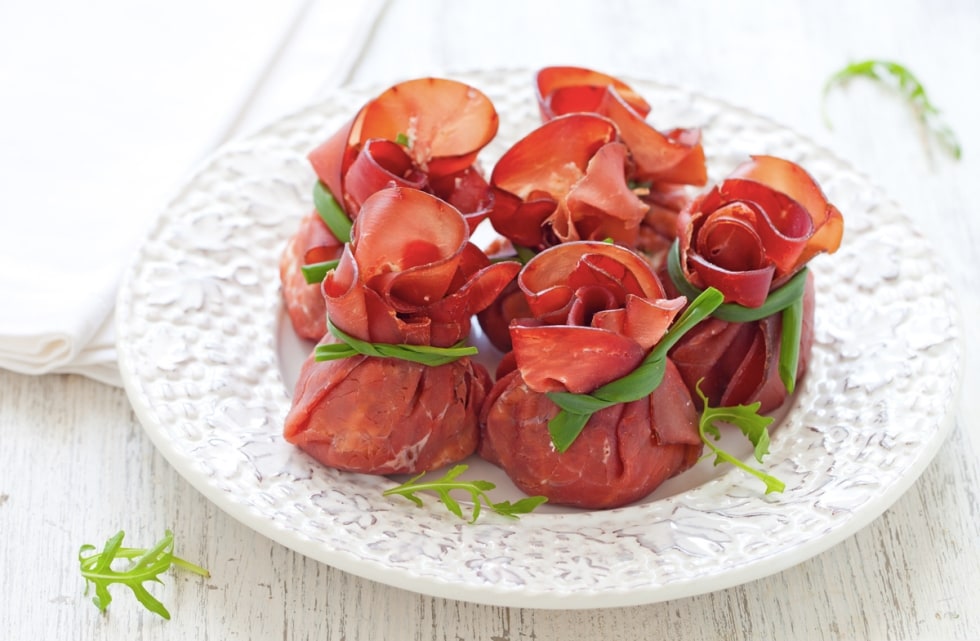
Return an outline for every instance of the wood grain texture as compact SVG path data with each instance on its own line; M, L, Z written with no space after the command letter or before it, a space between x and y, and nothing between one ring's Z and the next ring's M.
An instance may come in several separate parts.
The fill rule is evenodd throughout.
M686 639L947 640L980 639L980 421L970 405L979 387L980 347L967 330L963 401L953 434L923 475L891 509L853 537L808 561L773 576L720 592L653 605L608 610L554 611L483 606L428 597L366 581L305 558L251 531L213 506L170 467L141 430L123 391L76 376L28 377L0 371L0 637L14 639L322 639L334 641L428 640ZM969 328L980 313L980 211L972 194L980 174L980 84L965 77L980 68L980 6L971 1L868 3L497 2L480 4L432 0L390 4L353 76L353 82L379 84L414 76L477 68L578 64L680 84L765 114L817 140L863 171L903 206L945 258ZM171 572L153 590L175 615L168 623L144 611L127 592L116 587L110 611L102 616L84 595L75 555L81 543L99 544L122 528L130 545L151 544L168 528L174 529L178 555L209 567L211 579ZM858 82L828 101L835 127L829 131L820 120L819 97L823 79L847 61L870 56L898 59L917 71L965 146L959 163L926 152L906 108L887 93Z
M29 630L38 638L246 639L419 640L491 639L501 641L589 638L643 639L665 637L692 639L971 639L980 628L975 596L980 588L980 560L976 553L980 474L975 458L964 456L963 432L959 428L913 488L877 521L841 544L807 562L776 575L716 593L653 605L607 610L559 611L490 607L422 596L361 579L308 559L262 537L215 508L171 469L136 423L123 392L76 376L27 377L0 371L0 388L3 392L0 500L0 541L5 599L0 604L0 627L5 630ZM167 527L174 528L178 555L209 567L211 579L171 571L154 591L175 615L168 623L144 611L127 592L117 588L107 615L101 615L84 595L75 557L81 542L99 543L122 527L130 544L151 544Z

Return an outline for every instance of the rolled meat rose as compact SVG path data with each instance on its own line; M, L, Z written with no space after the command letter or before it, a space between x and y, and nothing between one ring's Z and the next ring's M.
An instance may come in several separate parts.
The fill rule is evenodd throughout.
M495 200L489 219L495 230L516 245L539 251L555 244L576 240L604 240L608 238L628 246L635 244L640 223L648 208L632 191L629 182L630 169L627 149L619 139L613 122L593 114L573 114L547 122L511 146L496 163L490 178Z
M489 204L489 190L476 163L478 154L497 134L499 117L490 99L474 87L454 80L426 77L396 84L369 102L347 123L307 156L317 176L341 204L347 214L354 218L365 199L378 189L393 184L428 191L459 208L472 228L486 215Z
M537 101L544 125L518 142L496 163L491 179L496 201L490 217L495 229L512 243L535 252L564 241L608 239L644 254L657 270L663 266L669 245L676 239L676 215L690 200L687 185L703 185L706 180L705 158L698 129L677 129L663 134L645 120L651 107L633 88L618 78L587 68L562 66L542 68L536 76ZM514 284L498 303L480 315L480 324L494 345L505 352L511 346L505 329L522 302Z
M536 95L542 119L547 121L566 114L585 112L599 114L612 120L616 125L621 138L629 149L633 170L629 178L637 196L649 206L647 212L639 227L639 236L631 246L646 255L658 270L662 265L668 248L676 237L676 217L691 198L685 186L703 186L708 179L700 129L677 128L661 132L647 121L652 106L630 86L616 77L586 68L570 66L554 66L541 69L536 76Z
M486 96L468 85L447 79L422 78L395 85L364 105L352 119L308 155L323 191L340 218L356 219L363 202L378 190L394 185L427 191L447 201L464 215L470 230L486 217L492 202L492 192L476 161L478 153L497 133L498 117L492 104ZM319 283L307 284L301 268L317 260L337 260L347 235L337 233L321 220L304 219L283 254L280 267L284 299L295 331L304 338L320 340L326 328ZM329 215L320 208L319 215L329 221Z
M495 165L490 181L494 191L494 205L489 218L495 230L514 245L535 252L559 243L581 240L610 240L631 247L637 243L640 225L649 208L633 192L628 180L630 171L627 148L618 139L615 125L607 119L591 114L575 114L551 120L533 131L508 149ZM514 318L525 315L526 308L521 294L513 283L499 300L479 316L481 326L492 343L503 352L510 349L509 323Z
M667 299L661 283L644 258L625 248L603 242L577 241L551 247L532 258L517 278L534 318L515 320L511 327L514 350L505 357L500 375L487 400L481 417L482 437L478 454L503 468L517 486L530 495L545 495L551 503L590 508L611 508L643 498L665 480L695 464L702 448L698 430L698 417L690 395L674 365L668 359L661 384L649 395L635 401L611 405L592 414L577 437L563 452L558 450L549 431L549 422L560 413L548 392L587 394L634 371L661 338L686 302L684 298Z
M513 261L492 264L481 250L468 241L467 221L452 206L426 193L398 186L381 190L365 200L353 227L351 243L346 247L335 270L329 273L322 284L327 316L338 331L327 332L318 347L342 344L344 336L384 347L419 346L451 349L469 336L471 316L490 303L520 269ZM315 350L303 364L284 429L285 438L324 464L344 470L379 474L412 473L433 469L462 459L474 452L478 438L478 415L491 381L484 367L465 356L437 366L359 353L335 360L318 360Z
M625 82L608 74L582 67L568 66L551 66L540 69L537 73L535 79L537 101L542 120L547 121L564 114L582 112L596 112L610 91L614 91L639 117L644 118L649 114L651 107L644 98Z
M843 231L842 215L826 198L814 179L795 163L770 156L755 156L740 166L721 183L694 201L679 217L678 258L675 269L678 289L714 287L723 293L726 301L751 309L762 308L771 293L798 277L808 261L819 252L833 253L839 246ZM778 372L783 331L781 313L748 322L732 322L717 318L709 319L684 336L671 351L671 356L690 388L703 379L701 388L713 405L735 405L760 401L764 413L784 403L788 391ZM812 274L806 274L806 283L797 283L803 294L797 378L803 376L813 339L814 291Z
M635 167L632 178L638 182L695 185L705 185L707 178L705 159L699 129L673 129L662 133L645 120L651 109L649 104L625 82L607 74L580 67L561 66L542 68L536 76L537 99L542 117L545 121L567 114L584 112L595 113L611 119L617 126L622 139L630 150Z

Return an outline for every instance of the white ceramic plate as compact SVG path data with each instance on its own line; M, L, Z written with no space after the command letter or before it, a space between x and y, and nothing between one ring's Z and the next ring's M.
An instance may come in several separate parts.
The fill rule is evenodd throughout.
M280 433L303 344L293 337L280 302L277 262L284 243L311 206L312 175L304 156L379 90L346 91L276 123L251 138L225 146L206 162L160 217L128 273L117 303L118 352L126 390L145 429L170 463L204 495L246 525L303 554L351 573L417 592L496 605L548 608L595 608L655 602L729 587L785 569L834 545L875 519L915 481L946 438L959 383L959 325L947 280L926 243L892 201L851 168L797 134L751 113L684 90L627 78L654 106L650 119L657 127L702 126L711 179L719 179L749 154L770 153L796 161L811 171L846 218L844 243L836 255L819 257L811 264L817 278L816 342L809 372L774 431L766 469L787 483L785 493L765 496L758 481L738 471L704 462L668 483L643 503L611 511L542 510L514 522L488 514L472 525L455 518L433 498L421 509L402 499L381 496L394 482L388 478L344 473L323 467L285 442ZM501 132L483 156L486 165L537 123L531 71L499 71L457 76L489 94L501 115ZM473 459L469 477L496 479L500 498L516 492L495 468Z

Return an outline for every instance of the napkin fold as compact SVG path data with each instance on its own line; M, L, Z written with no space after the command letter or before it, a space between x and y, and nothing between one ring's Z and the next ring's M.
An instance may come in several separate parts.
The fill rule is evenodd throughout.
M109 264L96 265L68 277L57 268L44 264L40 256L32 260L8 255L0 257L0 290L3 294L3 305L0 314L0 366L23 373L40 374L52 371L81 373L110 384L119 384L111 328L111 317L118 278L117 271ZM53 283L61 283L61 288L54 292Z
M78 373L112 385L121 385L114 344L113 313L116 294L123 272L155 215L203 157L224 141L246 134L343 84L359 58L385 5L383 0L355 2L295 0L272 3L242 3L235 0L172 0L159 8L120 0L104 0L94 3L4 3L0 8L0 102L5 108L0 125L0 367L27 374Z

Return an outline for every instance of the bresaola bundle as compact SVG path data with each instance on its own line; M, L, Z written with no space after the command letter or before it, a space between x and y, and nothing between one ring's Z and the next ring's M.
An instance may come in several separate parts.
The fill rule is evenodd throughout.
M395 85L369 104L309 156L319 179L314 192L316 210L304 219L284 252L281 267L284 299L297 334L320 341L302 369L284 432L288 439L328 466L369 473L417 473L455 463L475 453L502 467L521 489L559 504L607 509L635 501L699 460L705 442L704 419L714 405L742 405L755 417L782 404L805 369L812 338L813 283L804 266L816 253L836 251L842 232L841 216L802 167L767 155L751 159L722 182L697 196L689 191L705 183L704 154L697 129L656 130L645 121L651 107L623 81L584 68L551 67L535 78L542 124L506 151L484 181L476 156L497 132L497 114L483 93L460 83L429 78ZM495 379L470 357L475 348L466 344L475 314L491 342L505 352ZM484 217L500 235L492 260L468 238Z
M469 241L466 220L451 205L419 190L390 186L365 199L337 268L327 275L321 286L331 329L303 365L284 431L286 438L324 464L346 470L379 474L406 473L432 469L463 459L476 450L478 437L478 416L491 381L486 369L469 358L459 344L469 335L472 316L491 302L520 269L514 262L490 263L485 254Z
M483 411L480 455L503 468L519 488L531 495L547 496L550 502L594 508L615 507L646 496L664 480L690 467L699 458L702 447L697 427L697 413L677 369L667 360L661 384L651 393L631 402L615 404L592 414L573 443L563 451L556 448L549 425L561 410L547 394L556 392L589 393L633 372L661 339L686 302L684 298L667 299L661 283L642 256L609 243L580 241L555 246L530 259L518 278L534 317L514 321L510 328L514 350L507 355Z
M729 314L722 310L681 339L671 354L692 391L697 382L712 404L735 405L759 401L765 413L781 405L792 390L793 380L803 375L813 338L814 295L812 277L803 272L808 261L818 253L837 251L844 227L840 212L830 204L812 177L795 163L769 156L757 156L738 167L722 182L694 201L679 217L678 246L670 266L673 284L686 295L709 286L718 289L735 309ZM794 299L795 307L789 304L767 313L752 314L750 310L764 310L775 292ZM794 337L784 345L785 332L791 332Z

